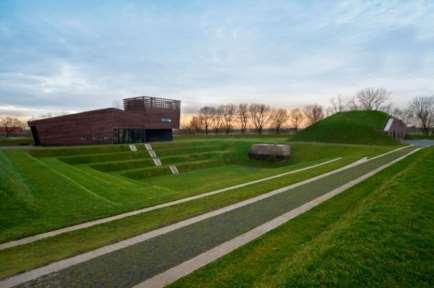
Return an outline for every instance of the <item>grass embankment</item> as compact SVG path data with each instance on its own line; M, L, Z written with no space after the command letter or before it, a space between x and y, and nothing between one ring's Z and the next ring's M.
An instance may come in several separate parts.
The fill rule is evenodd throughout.
M428 148L391 167L353 188L289 222L283 226L171 285L170 287L433 287L434 283L434 208L434 148Z
M434 140L434 134L428 135L422 134L418 133L420 134L407 134L406 139L411 140L423 140L427 139L430 140Z
M32 138L28 137L0 137L0 146L27 146L32 145L33 141Z
M349 112L341 112L333 115L301 131L291 139L295 141L311 141L318 142L341 143L365 144L378 145L389 145L398 144L398 142L383 132L384 128L389 115L383 112L377 111L351 111Z
M294 158L285 164L271 165L247 160L247 150L251 142L246 141L238 142L230 141L230 163L225 162L216 167L208 167L184 173L181 166L181 175L176 177L170 176L149 177L144 181L134 181L115 174L104 173L91 168L86 165L70 165L54 157L41 157L58 153L55 155L65 155L64 150L49 149L37 150L39 159L19 150L7 151L0 151L1 166L7 169L0 169L0 203L0 242L14 239L90 220L171 201L283 172L298 165L309 165L316 162L337 157L359 157L372 155L386 151L390 147L348 147L328 145L293 144ZM177 143L165 144L169 155L170 147L176 147ZM77 148L68 148L69 153L81 153ZM101 147L100 155L105 155L109 147ZM123 149L112 153L124 153ZM88 156L93 158L95 154L89 154L87 149ZM120 150L119 146L114 146L114 150ZM166 154L161 146L162 156ZM81 154L76 157L85 157Z
M335 152L340 151L339 155L345 155L344 159L321 167L250 186L229 191L216 195L200 199L190 202L113 222L39 241L28 245L16 247L8 250L0 251L0 278L8 276L87 251L137 235L153 229L186 219L270 191L274 189L307 179L337 168L364 156L370 156L384 152L391 148L383 147L351 146L346 148L341 146L312 144L300 146L296 145L295 151L302 148L304 152L300 152L298 156L300 162L289 167L283 167L272 169L246 168L242 166L236 165L194 171L183 175L183 181L168 183L170 179L177 179L177 177L156 177L148 184L152 186L159 181L159 185L166 184L166 189L156 191L162 194L172 191L189 191L189 187L193 187L203 185L208 188L206 191L212 190L218 182L215 177L212 181L202 182L213 174L224 182L235 175L239 175L240 179L252 180L260 176L265 177L273 174L307 166L318 162L313 160L305 162L300 160L312 157L315 150L321 158L327 155L332 159Z

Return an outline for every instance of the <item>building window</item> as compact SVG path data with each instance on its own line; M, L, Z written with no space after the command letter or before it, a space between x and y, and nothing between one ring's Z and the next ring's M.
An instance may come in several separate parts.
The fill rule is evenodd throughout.
M171 123L172 121L172 119L171 118L163 117L159 120L163 123Z

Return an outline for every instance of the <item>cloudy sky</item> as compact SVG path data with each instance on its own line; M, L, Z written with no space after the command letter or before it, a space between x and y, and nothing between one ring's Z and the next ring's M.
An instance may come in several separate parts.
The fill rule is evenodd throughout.
M35 116L49 112L67 112L106 107L125 97L145 95L182 99L184 112L202 105L229 102L262 102L278 106L296 106L314 102L326 105L331 97L338 95L350 95L365 87L383 87L391 91L396 106L403 106L414 96L434 94L434 1L306 1L186 1L114 1L0 0L0 114Z

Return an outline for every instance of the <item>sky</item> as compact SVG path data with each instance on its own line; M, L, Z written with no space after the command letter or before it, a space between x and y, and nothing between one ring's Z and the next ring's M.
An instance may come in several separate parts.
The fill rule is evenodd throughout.
M180 99L183 112L191 112L201 106L227 103L258 102L280 107L293 107L313 103L328 105L330 98L338 95L349 96L366 87L382 87L390 91L395 106L404 107L413 97L434 95L434 1L361 1L310 1L247 1L191 1L112 1L0 0L0 115L8 114L23 117L34 117L48 113L68 113L113 106L124 98L142 95Z

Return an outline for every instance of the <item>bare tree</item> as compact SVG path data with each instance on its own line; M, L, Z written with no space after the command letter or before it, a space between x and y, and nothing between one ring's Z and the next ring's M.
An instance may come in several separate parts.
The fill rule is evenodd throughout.
M434 111L434 97L416 97L411 101L409 109L410 113L419 123L422 130L425 135L429 135L431 129L433 125Z
M202 107L199 112L199 116L203 125L205 130L205 134L208 135L211 124L212 124L215 108L207 106L203 107Z
M346 111L347 110L352 111L359 110L360 108L357 101L357 99L354 95L354 97L348 97L345 102Z
M9 137L12 133L18 129L20 129L18 130L24 129L25 125L22 121L16 118L9 117L5 117L5 118L0 119L0 127L2 127L4 131L6 137Z
M311 124L313 124L324 118L324 114L322 106L321 106L317 104L312 104L314 105L308 105L303 108L303 110L304 114Z
M330 99L330 106L327 110L328 114L331 115L336 113L341 112L345 110L345 106L343 98L339 95L335 98Z
M222 111L222 118L224 129L225 129L225 133L228 134L230 133L233 126L233 122L236 111L236 109L235 105L231 104L227 104L225 105L221 105L219 109Z
M405 108L407 109L402 110L401 118L399 118L407 124L407 126L411 126L416 127L417 125L418 120L416 119L415 118L412 111L410 107Z
M217 107L219 108L214 108L212 112L212 126L214 129L214 133L217 134L218 134L220 129L222 128L223 122L223 111L221 107Z
M279 135L281 127L287 122L289 118L289 114L287 110L288 109L279 108L281 109L272 109L270 113L270 117L269 117L273 127L275 128L276 133L278 133Z
M263 104L255 104L255 103L249 105L249 111L251 119L256 131L258 134L262 134L262 132L263 128L267 121L267 115L270 110L270 106Z
M290 121L292 125L292 126L296 131L297 132L300 126L304 119L304 116L302 112L299 108L294 108L296 109L292 109L290 113Z
M190 121L187 127L189 130L197 134L198 133L200 133L203 125L203 122L200 116L193 116Z
M367 88L360 91L356 94L356 98L362 110L380 110L384 109L387 101L389 100L390 92L383 88Z
M248 104L240 104L238 105L237 114L238 120L240 124L241 133L243 134L246 132L248 124L249 117L248 110Z

